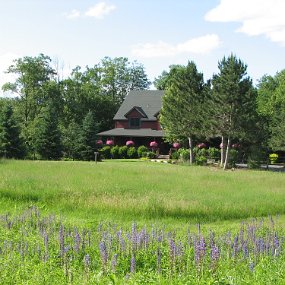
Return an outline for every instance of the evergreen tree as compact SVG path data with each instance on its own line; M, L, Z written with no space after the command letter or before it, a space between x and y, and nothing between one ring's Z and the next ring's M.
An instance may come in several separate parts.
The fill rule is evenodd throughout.
M22 141L20 137L20 130L13 116L13 110L11 106L7 104L2 109L0 116L0 156L10 158L22 158L24 154L24 150Z
M160 121L163 127L165 134L169 141L172 141L178 139L188 139L190 152L190 165L193 161L193 138L201 135L203 131L202 130L203 123L205 119L204 114L205 86L203 78L203 74L198 72L194 62L188 62L187 66L174 66L170 72L170 76L167 80L165 95L163 97L163 102L160 117Z
M80 139L80 145L81 151L80 149L81 158L84 160L94 160L94 152L96 149L96 142L97 136L96 138L97 129L97 125L95 119L95 117L92 111L89 111L85 117L83 121L82 129Z
M229 152L233 138L244 138L248 133L248 126L250 126L256 112L256 93L252 85L252 81L246 74L247 67L241 60L236 58L233 54L226 58L225 57L219 62L218 67L220 72L216 75L215 74L212 81L213 87L213 100L215 104L215 127L216 133L222 137L221 163L226 170L229 158ZM226 144L226 150L225 157L224 159L223 155Z
M60 159L62 155L61 134L58 123L58 115L54 107L51 103L42 109L40 114L37 119L37 123L35 133L36 133L35 148L38 153L42 159L51 160L56 160Z

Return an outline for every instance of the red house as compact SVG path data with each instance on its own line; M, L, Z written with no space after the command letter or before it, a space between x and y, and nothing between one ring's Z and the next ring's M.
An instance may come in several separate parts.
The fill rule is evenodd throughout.
M157 142L160 153L167 153L169 149L168 144L163 142L163 138L164 134L159 122L158 118L162 105L162 97L165 92L158 90L143 90L139 91L130 91L114 117L115 128L110 130L98 133L98 136L102 137L103 141L108 140L113 140L115 145L125 145L127 141L132 140L136 146L144 145L150 148L150 143L153 141Z

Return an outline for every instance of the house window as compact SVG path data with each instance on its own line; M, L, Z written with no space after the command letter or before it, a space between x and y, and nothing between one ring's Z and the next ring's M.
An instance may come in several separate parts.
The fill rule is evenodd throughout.
M129 127L132 128L140 128L140 118L129 118Z

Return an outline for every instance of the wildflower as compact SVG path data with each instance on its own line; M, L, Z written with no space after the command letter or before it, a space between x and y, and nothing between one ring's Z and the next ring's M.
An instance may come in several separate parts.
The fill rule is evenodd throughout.
M117 264L118 254L116 254L113 256L112 263L112 271L115 272L116 270Z
M84 264L86 268L89 268L91 264L91 259L89 254L86 254L84 257Z
M212 245L211 250L211 260L212 262L216 262L219 258L220 257L220 253L219 249L216 245Z
M100 255L102 260L103 266L106 266L108 258L107 250L106 245L104 241L101 241L99 246L100 250Z
M132 254L130 268L130 273L135 273L136 267L136 262L134 254Z

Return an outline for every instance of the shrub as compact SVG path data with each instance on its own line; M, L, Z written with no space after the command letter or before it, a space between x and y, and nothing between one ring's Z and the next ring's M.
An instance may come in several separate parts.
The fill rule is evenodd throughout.
M128 158L137 158L138 156L137 149L134 147L129 147L127 151L127 154Z
M208 155L210 159L214 159L216 160L220 159L220 150L214 147L210 147L208 150Z
M119 157L125 159L129 156L127 154L128 150L128 147L126 146L122 146L120 147L119 148Z
M119 146L117 145L111 148L111 157L114 159L118 159L119 157Z
M269 155L269 159L271 164L273 164L277 162L278 158L278 154L274 153L273 153Z
M197 155L195 161L197 165L205 165L207 164L207 160L206 156L202 155L198 155L198 157Z
M185 161L189 160L190 153L189 149L181 148L178 150L179 156L183 161Z
M147 158L152 159L156 158L156 153L155 153L151 151L147 152Z
M171 154L170 158L173 159L178 160L180 157L180 155L178 151L173 151Z
M230 167L234 167L236 165L238 158L239 153L238 151L234 149L230 149L229 154L229 160L228 162Z
M143 145L139 146L137 150L138 156L139 157L147 157L147 152L149 151L147 147Z
M102 158L106 159L110 159L111 157L111 147L109 146L104 146L103 148L99 150L99 152Z

